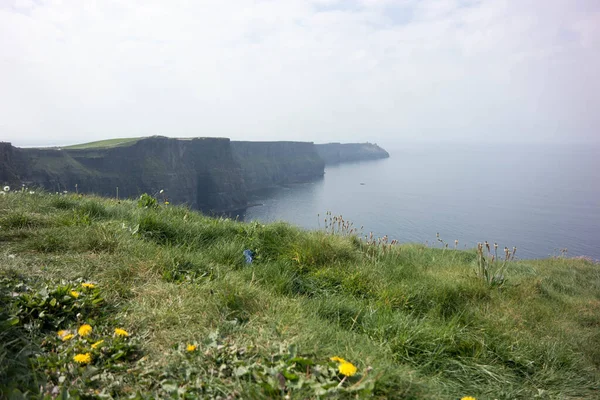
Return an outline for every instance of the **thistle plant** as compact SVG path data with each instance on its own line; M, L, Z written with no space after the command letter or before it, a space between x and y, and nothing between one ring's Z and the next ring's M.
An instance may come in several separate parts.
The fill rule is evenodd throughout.
M504 258L500 264L497 254L497 243L494 243L494 253L492 256L490 244L486 240L483 245L480 241L477 246L477 272L478 276L491 286L502 286L505 282L504 270L505 271L509 261L514 261L517 248L513 246L512 253L506 246L504 249Z

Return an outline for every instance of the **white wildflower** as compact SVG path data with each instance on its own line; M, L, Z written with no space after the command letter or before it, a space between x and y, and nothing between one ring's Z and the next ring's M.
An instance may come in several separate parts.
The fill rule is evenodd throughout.
M8 186L4 186L3 190L4 192L8 192L10 191L10 187Z

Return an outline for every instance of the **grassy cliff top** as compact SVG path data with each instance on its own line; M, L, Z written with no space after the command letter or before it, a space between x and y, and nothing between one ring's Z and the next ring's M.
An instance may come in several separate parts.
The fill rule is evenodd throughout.
M97 141L86 143L67 146L61 148L71 150L90 149L94 149L115 147L129 145L133 144L145 138L120 138Z
M413 244L393 245L367 238L360 240L346 221L331 220L322 231L306 231L283 223L263 224L211 218L149 198L137 202L68 195L31 194L26 191L0 196L0 398L21 391L34 395L40 388L51 397L68 391L72 396L158 398L185 395L189 398L362 398L453 399L470 396L480 399L579 399L600 397L600 266L585 260L565 258L500 262L484 253L427 247ZM247 265L243 250L253 251L253 262ZM479 272L482 266L493 272L503 267L501 274Z
M138 142L145 139L149 139L158 137L166 139L189 141L196 139L228 139L221 137L195 137L175 138L160 136L151 136L149 137L127 138L122 138L110 139L68 146L64 146L60 148L71 150L98 149L124 146L128 146Z

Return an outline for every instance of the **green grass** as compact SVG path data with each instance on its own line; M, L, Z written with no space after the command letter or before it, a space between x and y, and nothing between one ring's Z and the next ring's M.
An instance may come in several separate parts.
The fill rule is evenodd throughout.
M349 236L302 230L284 223L261 224L209 218L181 207L139 208L135 202L88 197L11 193L0 198L0 295L3 304L14 304L10 310L0 310L0 398L16 388L34 397L40 385L90 395L126 396L138 391L138 399L173 395L172 390L188 390L188 396L244 398L318 398L316 390L293 387L294 377L303 362L327 365L330 356L340 356L356 365L363 381L349 379L340 386L372 385L352 393L334 390L330 397L364 397L410 399L454 399L469 395L481 399L581 399L600 398L600 266L587 261L561 258L509 262L502 287L492 287L477 276L477 252L445 250L412 244L397 245L383 251ZM131 343L111 342L112 353L94 353L94 367L76 368L71 359L58 356L75 350L57 340L55 329L66 329L89 318L99 335L117 324L131 333ZM32 306L10 300L26 285L31 293L70 291L83 281L95 282L105 302L94 311L65 314L62 320L49 318L53 311L45 302ZM51 328L27 326L32 310L42 310ZM252 249L257 256L253 265L244 264L243 249ZM191 356L181 349L188 343L198 343L198 356ZM302 355L295 358L280 349L291 345ZM119 362L112 360L117 348L128 356ZM72 303L88 306L86 294ZM60 373L70 378L58 382Z
M74 150L87 149L104 148L122 146L126 145L130 145L144 138L117 138L115 139L111 139L80 144L62 147L63 149Z

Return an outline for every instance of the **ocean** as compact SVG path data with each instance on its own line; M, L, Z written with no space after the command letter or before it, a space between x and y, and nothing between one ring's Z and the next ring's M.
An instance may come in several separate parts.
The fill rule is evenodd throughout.
M323 229L327 210L354 223L355 227L363 226L362 235L387 236L402 243L411 242L441 247L436 235L453 249L457 239L459 248L474 248L478 242L498 243L499 249L517 247L517 257L523 259L559 256L584 256L600 260L600 148L592 146L562 145L488 145L428 144L389 149L390 159L327 166L323 178L313 182L270 189L253 195L251 202L259 205L248 208L239 218L246 221L256 220L266 222L281 220L309 229Z

